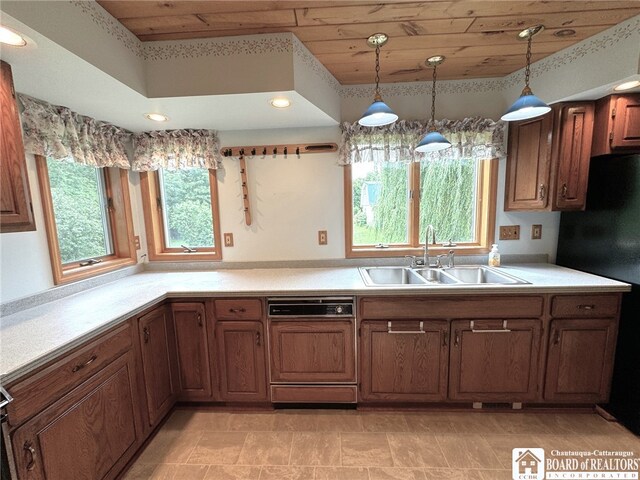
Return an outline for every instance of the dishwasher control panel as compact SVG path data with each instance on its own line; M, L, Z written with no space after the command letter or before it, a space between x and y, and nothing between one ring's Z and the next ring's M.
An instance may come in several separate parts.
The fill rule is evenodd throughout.
M355 302L354 297L307 297L303 298L274 298L268 299L268 315L271 317L353 317L355 310L354 306Z

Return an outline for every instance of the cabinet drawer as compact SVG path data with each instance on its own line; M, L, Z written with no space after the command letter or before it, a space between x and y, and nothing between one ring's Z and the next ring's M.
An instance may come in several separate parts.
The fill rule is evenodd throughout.
M262 302L258 299L218 299L214 301L216 319L221 320L262 320Z
M131 348L132 338L130 323L128 322L96 340L57 361L34 375L9 387L8 390L15 400L7 406L10 424L14 426L18 425L56 400L103 368L112 361Z
M591 318L596 317L600 318L614 316L618 315L619 303L619 295L614 294L610 295L566 295L553 297L551 312L552 316L557 317L587 317Z
M488 296L476 297L452 296L450 297L364 297L361 302L361 314L364 319L409 319L432 318L440 319L447 318L525 318L540 317L543 313L543 296Z
M272 402L276 403L280 402L285 403L356 403L357 395L356 390L356 386L271 386L271 396Z

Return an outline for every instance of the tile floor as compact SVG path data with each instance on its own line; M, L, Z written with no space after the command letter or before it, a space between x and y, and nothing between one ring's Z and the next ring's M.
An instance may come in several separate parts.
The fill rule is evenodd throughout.
M508 413L469 412L455 413L373 413L344 410L283 410L261 413L232 413L198 409L179 409L174 411L125 476L126 480L158 479L189 480L494 480L511 479L511 449L518 447L571 450L616 449L630 450L640 456L640 439L617 424L608 422L594 414Z

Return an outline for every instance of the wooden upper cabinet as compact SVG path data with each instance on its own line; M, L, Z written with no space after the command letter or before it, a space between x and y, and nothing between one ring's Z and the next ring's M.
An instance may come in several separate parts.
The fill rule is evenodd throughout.
M0 151L0 233L26 231L32 231L36 229L33 215L26 163L22 137L22 133L13 83L11 68L6 62L0 61L1 80L0 85L0 106L1 110Z
M173 405L176 399L177 389L176 374L174 370L173 328L168 307L162 306L139 318L138 324L142 355L142 363L148 410L149 425L153 427L160 421Z
M537 210L546 209L548 204L551 155L551 146L553 119L553 114L551 112L543 116L509 124L507 165L505 195L505 210Z
M204 304L200 302L182 302L171 304L175 331L178 367L180 382L180 400L211 400L212 392L212 383L207 333L208 327Z
M551 112L541 117L510 124L505 195L505 210L539 211L544 210L580 210L585 208L594 119L594 102L568 102L554 105Z
M592 147L592 156L620 153L640 153L640 93L622 95L611 95L601 99L596 102L594 133Z
M555 119L552 164L552 192L552 210L585 210L586 199L594 117L594 102L579 102L560 105L554 109Z

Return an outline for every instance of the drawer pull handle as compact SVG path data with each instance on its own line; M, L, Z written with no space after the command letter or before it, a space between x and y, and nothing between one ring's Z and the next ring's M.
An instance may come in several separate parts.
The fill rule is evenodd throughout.
M447 346L448 342L448 332L443 332L443 341L442 346L445 347Z
M562 186L561 192L561 196L563 199L567 199L568 187L566 183L565 182Z
M23 448L25 451L29 456L29 461L26 466L26 470L30 471L34 469L37 456L36 457L36 452L32 445L31 441L26 441L24 444Z
M501 329L475 329L474 326L474 321L470 321L470 328L473 334L474 333L507 333L511 332L511 330L507 328L507 320L503 320L503 328Z
M202 315L201 314L197 314L197 318L198 324L201 328L203 325Z
M85 363L75 365L72 370L73 374L74 373L84 368L92 363L97 359L97 355L93 354Z
M559 330L556 330L554 334L554 338L553 343L554 345L558 345L560 342L560 334Z
M392 322L388 320L387 325L389 334L424 334L426 333L424 329L424 321L420 321L419 326L419 330L392 330Z
M149 327L144 327L143 329L144 343L148 343L149 341L150 335L150 331Z
M585 310L591 310L595 309L596 306L593 304L581 304L577 306L578 309Z
M261 345L261 335L259 331L257 332L256 333L256 345L259 346Z
M539 189L539 200L544 201L546 193L546 188L544 184L540 184Z
M229 311L231 313L245 313L246 311L246 309L244 308L230 308Z
M454 346L458 346L460 343L460 336L459 331L456 330L455 335L454 342Z

